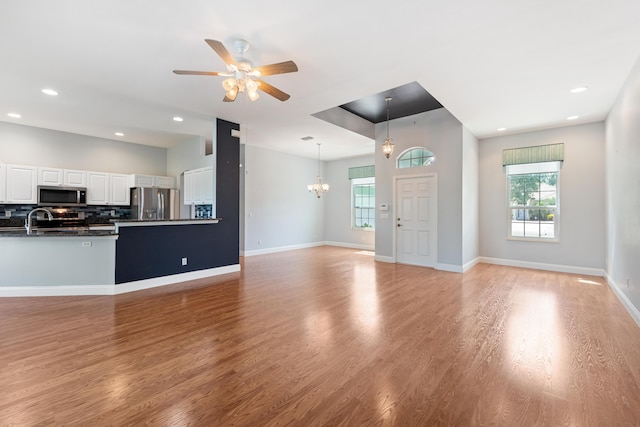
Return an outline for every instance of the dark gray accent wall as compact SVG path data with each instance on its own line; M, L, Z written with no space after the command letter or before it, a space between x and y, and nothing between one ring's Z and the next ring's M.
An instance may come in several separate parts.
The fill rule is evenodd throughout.
M231 135L232 130L240 130L240 125L223 120L217 119L216 138L217 142L216 153L216 216L223 219L218 225L220 229L220 238L226 249L228 259L232 265L239 263L240 220L240 142L238 138Z

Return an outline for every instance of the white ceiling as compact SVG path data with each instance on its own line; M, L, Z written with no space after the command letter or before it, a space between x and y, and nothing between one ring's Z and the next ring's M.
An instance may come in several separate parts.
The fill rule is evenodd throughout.
M168 147L196 134L211 139L213 119L217 117L245 125L245 143L314 158L317 152L314 142L321 142L323 160L373 153L374 143L369 139L315 118L312 114L417 80L479 139L498 134L496 128L507 127L507 133L566 125L568 115L581 116L571 124L604 119L640 53L640 0L467 1L301 1L297 0L226 2L210 0L173 1L163 0L25 0L3 2L0 12L0 120L112 139L115 131L125 132L124 141ZM222 41L233 54L233 40L243 37L252 44L246 55L256 66L291 60L297 62L298 73L263 77L268 82L291 95L291 99L283 103L263 93L257 102L223 103L222 77L174 75L172 69L224 71L224 63L203 40L209 38ZM48 97L39 91L46 86L58 90L58 97ZM587 92L572 95L569 90L580 85L590 86ZM8 117L9 111L22 114L21 120ZM181 124L171 120L176 115L185 118ZM314 136L313 142L301 141L304 136Z

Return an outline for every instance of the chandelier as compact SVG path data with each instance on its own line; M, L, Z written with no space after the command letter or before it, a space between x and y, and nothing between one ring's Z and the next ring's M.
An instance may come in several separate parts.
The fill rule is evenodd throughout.
M389 136L389 107L390 101L393 99L390 97L386 97L385 100L387 103L387 136L385 141L383 145L382 146L382 150L386 157L388 159L393 152L394 146L395 145L391 142L393 141Z
M316 182L307 186L308 191L312 193L312 191L316 193L317 198L320 198L322 193L325 193L329 191L329 184L325 183L322 183L322 179L320 175L320 143L317 143L318 149L317 180Z

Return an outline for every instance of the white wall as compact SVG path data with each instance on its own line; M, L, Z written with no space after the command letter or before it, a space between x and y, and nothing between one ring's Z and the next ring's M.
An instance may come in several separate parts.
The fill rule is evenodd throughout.
M324 243L325 238L324 225L324 215L325 203L331 203L333 195L331 190L319 199L307 191L307 185L316 181L317 160L295 156L246 144L245 149L245 169L244 208L245 214L244 241L245 255L250 255L288 248L301 247ZM322 162L321 173L325 177L325 166Z
M478 165L479 141L472 133L463 127L462 181L462 240L462 264L468 266L472 265L477 259L479 255L479 173Z
M553 266L566 266L595 274L601 274L604 264L605 245L604 122L593 123L498 137L481 140L479 146L480 200L480 256L495 260L513 260L526 263L538 263ZM506 175L502 163L502 149L550 144L564 143L564 160L560 175L560 206L559 243L507 241Z
M447 109L443 108L408 117L392 120L390 124L390 135L395 145L393 156L387 160L381 150L386 134L386 122L378 124L376 128L376 204L389 203L389 213L393 212L395 202L393 198L393 177L420 174L437 173L438 191L438 234L437 247L439 265L462 267L462 162L463 155L462 148L463 133L461 124ZM376 259L391 260L394 254L393 235L396 224L392 213L387 220L377 218L375 242ZM436 162L432 165L419 168L396 169L395 158L405 150L415 146L425 146L436 155Z
M636 320L640 323L640 149L640 59L632 71L618 98L615 102L606 121L606 165L607 213L606 233L607 237L606 270L609 280L635 316Z
M122 173L137 173L155 175L165 175L167 166L167 150L163 148L128 143L63 132L8 123L0 122L0 162L15 164Z
M326 176L323 176L323 180L330 184L331 197L326 205L324 218L325 228L325 240L331 244L373 250L375 246L375 231L357 230L352 229L351 213L351 182L348 176L348 168L353 167L374 165L375 157L371 155L326 162Z
M176 146L172 147L167 150L167 174L171 176L175 176L180 189L181 211L181 218L189 218L191 214L190 207L184 205L184 182L183 171L190 170L210 166L215 167L215 154L207 156L205 154L205 146L206 142L204 138L195 135L192 139ZM214 175L214 183L213 188L215 188L215 172Z

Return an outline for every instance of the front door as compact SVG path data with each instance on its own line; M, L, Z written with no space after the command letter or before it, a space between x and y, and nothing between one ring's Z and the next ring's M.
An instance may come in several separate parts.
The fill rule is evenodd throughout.
M429 267L435 267L437 259L436 248L436 214L437 210L436 181L435 176L398 178L396 184L396 262Z

